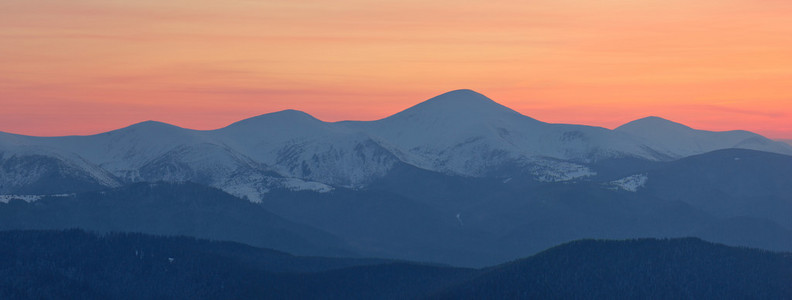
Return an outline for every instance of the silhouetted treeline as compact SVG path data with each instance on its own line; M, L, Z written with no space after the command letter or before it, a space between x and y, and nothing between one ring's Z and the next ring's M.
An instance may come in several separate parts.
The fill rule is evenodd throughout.
M437 298L462 299L653 299L792 299L792 255L745 248L730 247L706 242L695 238L658 240L654 239L643 239L620 241L592 240L582 240L555 247L531 257L496 267L472 281L465 282L436 296Z
M786 299L792 297L792 255L718 245L691 238L663 240L647 239L620 241L585 240L564 244L528 258L486 269L478 270L383 260L304 257L227 242L215 242L185 237L163 237L132 233L112 233L100 235L76 230L60 231L0 231L0 299L413 299L418 298L525 299L582 298L727 299L731 298Z
M462 279L469 279L477 271L373 259L351 259L308 257L297 257L285 253L228 242L213 242L186 237L160 237L134 233L114 233L98 235L77 230L60 231L7 231L0 234L0 299L262 299L360 299L383 298L397 299L414 298L445 287Z

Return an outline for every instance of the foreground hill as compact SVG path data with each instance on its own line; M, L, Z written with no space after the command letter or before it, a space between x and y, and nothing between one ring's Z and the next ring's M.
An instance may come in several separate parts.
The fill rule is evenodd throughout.
M292 256L285 253L228 242L214 242L183 237L161 237L132 233L117 233L98 235L75 230L63 231L0 231L0 298L5 299L375 299L402 299L417 298L446 287L453 283L472 278L479 271L411 263L369 259L347 259Z
M664 240L645 239L621 241L587 240L576 241L552 248L531 257L492 268L482 275L435 296L437 298L460 299L548 299L552 298L571 299L749 299L792 299L792 254L786 253L782 254L752 249L728 247L691 238Z
M14 231L0 232L0 299L50 298L175 299L318 299L401 299L434 298L518 299L523 298L688 298L707 299L756 298L786 299L792 297L792 255L712 244L696 239L605 241L584 240L558 246L528 258L481 270L465 269L423 264L377 260L303 257L227 242L213 242L182 237L160 237L127 233L99 235L72 230L68 231Z

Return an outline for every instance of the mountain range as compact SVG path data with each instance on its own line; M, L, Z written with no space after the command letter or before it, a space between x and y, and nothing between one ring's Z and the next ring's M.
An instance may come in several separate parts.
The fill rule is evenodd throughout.
M323 122L303 112L288 110L247 119L216 130L199 131L151 121L91 136L37 137L0 133L0 216L0 229L59 229L76 227L99 231L132 231L156 234L182 234L206 238L235 241L301 254L335 256L361 256L411 260L475 267L493 265L535 253L564 242L583 238L698 237L727 244L790 251L792 246L792 146L745 131L714 132L698 130L657 117L638 119L612 130L593 126L544 123L519 113L470 90L458 90L437 96L384 119L372 121Z
M523 115L470 90L457 90L433 98L384 119L365 122L323 122L303 112L288 110L246 119L216 130L202 131L186 129L158 122L148 121L117 130L91 136L35 137L0 133L1 193L14 194L42 191L34 186L42 180L65 180L63 189L54 188L42 192L71 192L74 187L115 187L131 182L150 181L190 181L210 185L255 202L265 199L270 189L329 191L335 187L362 188L385 176L399 165L407 165L439 173L472 177L508 177L513 174L525 174L541 181L564 181L596 175L589 164L615 158L637 158L652 161L666 161L726 148L750 149L792 155L792 146L745 131L715 132L697 130L657 117L650 117L630 122L613 130L591 126L544 123Z

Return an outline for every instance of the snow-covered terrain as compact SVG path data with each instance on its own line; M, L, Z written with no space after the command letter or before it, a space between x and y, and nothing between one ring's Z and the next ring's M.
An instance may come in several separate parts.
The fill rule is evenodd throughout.
M645 186L649 178L646 174L636 174L610 182L609 184L616 189L620 189L626 191L633 192L637 192L639 188L641 188Z
M648 117L627 123L615 129L615 131L628 133L642 139L649 146L656 149L660 149L669 155L677 157L683 157L721 149L734 148L757 150L792 155L792 147L785 143L774 141L754 133L740 130L720 132L697 130L681 124L657 117Z
M29 203L34 202L40 200L46 196L53 197L68 197L74 194L66 194L44 195L20 195L4 194L0 194L0 203L8 203L12 200L21 200Z
M597 175L594 171L585 166L569 162L546 160L539 160L530 165L529 163L531 174L533 174L538 181L545 182L556 182L567 181Z
M8 202L15 199L17 200L21 200L30 203L30 202L34 202L39 200L44 196L38 195L0 195L0 203L10 203Z
M385 119L369 122L342 122L343 125L363 131L372 136L404 162L423 168L469 176L480 176L505 165L519 164L530 169L537 163L545 166L554 165L553 160L568 160L578 162L588 162L602 158L624 156L635 156L658 159L652 151L648 151L632 137L598 127L544 123L518 113L471 90L458 90L438 96ZM569 166L558 164L564 171ZM558 170L550 170L551 175Z
M504 170L530 175L539 181L566 181L596 175L586 164L610 158L632 157L650 160L668 160L725 148L746 148L792 155L792 147L749 132L710 132L697 130L659 118L647 118L628 123L614 130L591 126L545 123L521 114L470 90L457 90L435 97L387 118L374 121L323 122L303 112L288 110L246 119L217 130L199 131L151 121L92 136L36 137L0 133L0 192L9 193L53 176L81 178L81 182L111 187L130 182L147 181L191 181L211 185L256 202L262 201L272 189L305 190L328 192L337 187L361 188L386 174L398 164L405 164L432 171L463 176L482 177L504 177Z

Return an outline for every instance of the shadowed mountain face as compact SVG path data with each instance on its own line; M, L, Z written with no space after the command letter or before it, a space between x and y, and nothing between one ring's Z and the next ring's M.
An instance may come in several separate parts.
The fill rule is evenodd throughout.
M333 255L348 256L353 254L343 240L328 233L308 226L291 222L273 214L260 206L235 197L217 189L190 183L139 183L130 186L99 192L91 192L43 197L32 202L14 199L0 205L0 229L55 229L80 228L102 232L139 232L153 234L182 235L219 240L232 240L262 247L267 247L304 255Z
M265 205L276 214L314 226L354 241L360 252L375 256L440 262L465 266L484 266L510 260L564 242L584 238L684 237L695 236L729 244L792 251L792 227L789 223L792 178L782 166L792 163L792 157L748 150L733 149L715 152L671 162L651 162L627 160L591 165L598 175L586 180L558 182L538 182L527 176L515 176L502 179L452 176L403 165L361 191L340 189L330 193L274 193ZM744 160L745 165L733 165L735 156Z
M696 239L605 241L584 240L561 245L524 259L480 270L405 262L367 259L304 257L228 242L213 242L183 237L161 237L130 233L93 234L71 230L67 231L16 231L0 232L0 294L5 299L55 298L170 299L319 299L388 299L451 298L455 299L618 298L759 298L782 299L792 295L792 259L790 255L712 244Z
M688 238L689 239L653 240L649 239L622 241L582 240L555 247L534 256L492 268L483 275L434 296L439 299L538 299L557 298L616 299L654 298L675 299L684 298L709 299L774 298L787 299L792 293L792 256L744 248L732 248Z
M344 256L355 254L367 256L445 263L453 265L479 267L505 262L568 241L585 238L685 237L694 236L728 244L792 251L792 227L789 222L792 177L783 166L792 162L792 157L748 150L725 150L671 162L632 163L610 162L591 166L601 174L586 180L559 182L540 182L527 175L502 179L454 176L425 170L404 164L362 189L337 188L328 192L299 191L272 189L263 203L252 203L199 184L143 183L106 191L38 198L6 197L7 204L0 203L0 229L45 229L82 228L104 231L134 231L161 234L180 234L246 243L301 254Z
M648 172L648 179L645 192L667 200L681 200L719 216L729 217L746 216L767 218L792 229L792 219L789 215L792 209L792 156L738 149L729 149L689 157L665 164L661 167Z

